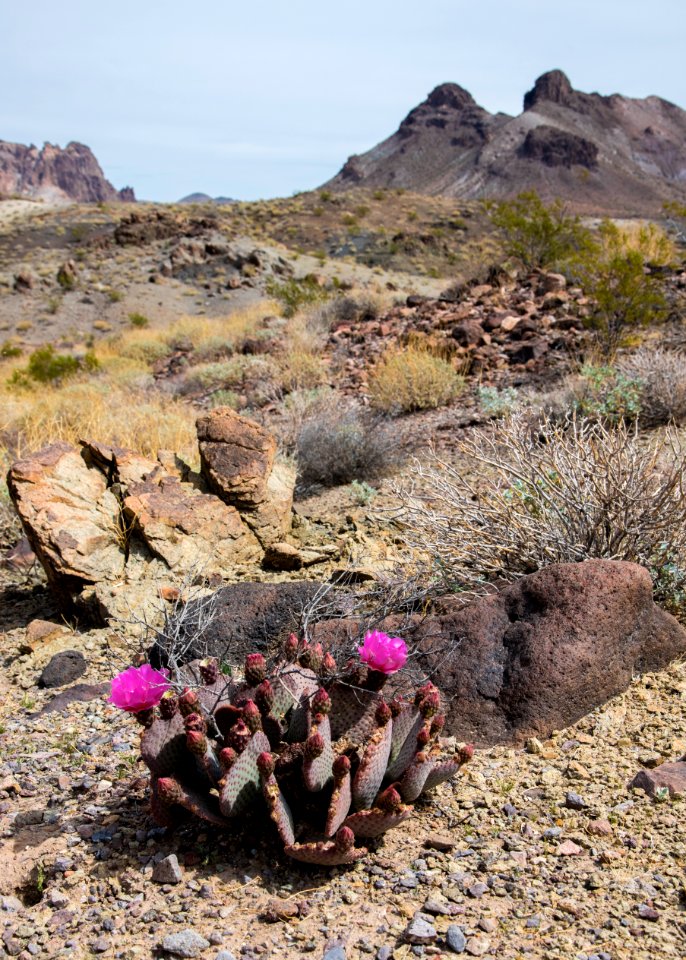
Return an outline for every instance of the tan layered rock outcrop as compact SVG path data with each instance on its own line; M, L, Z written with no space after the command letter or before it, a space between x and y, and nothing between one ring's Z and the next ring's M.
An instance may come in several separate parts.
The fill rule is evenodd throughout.
M181 580L194 570L205 576L226 579L241 567L262 561L265 549L289 531L295 478L291 470L275 462L276 442L266 430L226 408L220 408L197 421L203 461L203 475L195 473L172 453L163 450L155 460L126 449L83 440L80 449L68 443L55 443L12 465L8 475L8 487L33 549L45 570L50 584L65 610L84 605L106 617L124 613L145 598L153 597L170 579Z

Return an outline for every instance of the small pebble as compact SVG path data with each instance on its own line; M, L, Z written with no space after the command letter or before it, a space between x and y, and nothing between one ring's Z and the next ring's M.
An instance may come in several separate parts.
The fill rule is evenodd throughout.
M455 953L463 953L466 946L466 938L461 927L455 924L450 924L446 933L446 942L449 948Z

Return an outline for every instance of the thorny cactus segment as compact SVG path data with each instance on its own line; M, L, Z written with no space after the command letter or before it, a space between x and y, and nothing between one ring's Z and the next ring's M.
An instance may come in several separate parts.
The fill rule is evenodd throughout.
M406 820L413 811L412 803L423 793L455 775L473 754L473 747L440 739L445 720L440 711L440 694L432 683L423 684L408 701L398 696L386 703L382 693L387 674L374 667L384 651L372 649L369 664L351 661L340 671L331 653L290 636L285 646L284 659L269 670L261 653L246 657L244 683L221 675L215 660L191 663L182 669L186 682L199 682L197 689L185 688L180 695L167 690L150 713L141 736L141 755L151 772L151 811L158 822L171 828L190 814L219 826L265 808L288 856L322 867L353 863L368 852L355 839L377 837ZM397 644L387 655L399 661L402 651Z

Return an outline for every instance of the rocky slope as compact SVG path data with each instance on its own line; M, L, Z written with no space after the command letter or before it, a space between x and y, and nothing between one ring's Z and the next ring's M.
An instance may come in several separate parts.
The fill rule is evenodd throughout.
M636 100L616 94L605 96L575 91L565 74L556 69L540 77L524 98L523 111L518 117L489 113L465 90L453 82L440 85L404 119L396 133L364 154L351 157L327 187L344 190L356 185L403 188L429 194L473 198L506 196L534 188L545 197L561 197L590 212L656 213L664 200L686 198L686 111L656 96Z
M27 146L0 140L0 195L27 197L50 200L72 200L80 202L125 201L135 201L134 190L129 186L118 192L105 177L101 168L89 147L72 141L63 149L48 142L40 149L33 145Z

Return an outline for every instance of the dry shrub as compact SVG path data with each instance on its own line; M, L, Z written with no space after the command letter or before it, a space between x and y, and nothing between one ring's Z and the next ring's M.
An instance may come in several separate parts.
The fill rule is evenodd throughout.
M612 224L613 229L611 238L600 233L606 255L610 255L614 252L626 254L633 252L639 253L645 262L657 266L666 266L674 263L677 258L676 247L673 241L665 231L658 224L648 221L639 220L631 222L627 221Z
M396 468L400 459L399 437L389 424L367 414L358 405L346 402L334 391L327 391L311 397L309 407L299 412L299 421L294 439L299 481L305 487L312 485L334 486L362 480L375 479L388 474Z
M686 584L686 496L683 486L684 455L677 434L670 430L647 441L622 421L614 426L573 416L561 424L546 419L534 429L524 417L518 415L499 423L492 432L478 431L457 446L466 463L480 471L476 476L436 458L429 466L417 465L413 484L395 488L401 503L400 517L414 546L431 555L447 582L461 590L484 591L495 581L511 581L551 564L598 558L632 561L647 567L653 576L657 598L674 610L683 607Z
M618 367L625 377L638 381L640 388L640 418L643 425L653 426L671 422L682 423L686 418L686 356L679 352L656 347L644 347L619 362Z
M280 378L283 389L287 392L298 390L309 390L314 389L322 385L326 379L327 375L326 369L320 357L308 351L293 349L284 354L280 359Z
M382 413L395 415L408 412L434 408L447 404L464 390L465 382L448 361L424 349L411 345L406 348L390 350L373 370L369 380L370 401L374 409Z

